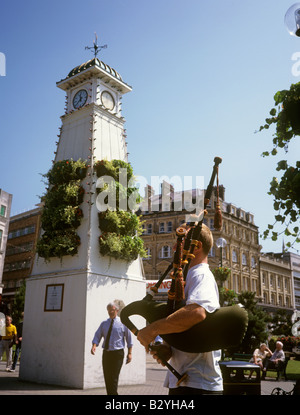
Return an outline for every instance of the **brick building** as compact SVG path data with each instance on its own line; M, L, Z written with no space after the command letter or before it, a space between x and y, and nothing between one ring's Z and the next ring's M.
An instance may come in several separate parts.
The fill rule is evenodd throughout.
M40 207L35 208L35 209L10 217L8 238L6 252L3 276L3 299L8 305L12 302L16 291L21 285L24 280L31 275L32 267L35 253L36 243L39 235L41 211Z
M0 295L2 294L3 286L2 280L4 265L6 248L8 235L9 224L11 207L12 199L12 195L8 193L1 189L0 190Z

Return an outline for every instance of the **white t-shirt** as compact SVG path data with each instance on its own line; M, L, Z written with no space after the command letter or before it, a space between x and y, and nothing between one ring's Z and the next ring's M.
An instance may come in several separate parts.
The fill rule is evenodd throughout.
M172 357L169 363L181 374L188 373L188 378L179 385L212 391L223 391L223 384L221 370L218 362L221 358L221 350L203 353L189 353L180 351L172 347ZM186 304L191 304L195 303L203 307L209 313L213 312L220 307L219 300L219 294L217 285L214 277L207 264L199 264L189 269L186 280L185 291ZM176 388L178 379L168 370L164 386L170 388ZM191 338L189 341L193 341Z

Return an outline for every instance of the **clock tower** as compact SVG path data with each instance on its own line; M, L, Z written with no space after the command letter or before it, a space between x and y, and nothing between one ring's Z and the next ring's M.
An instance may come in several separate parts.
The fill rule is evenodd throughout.
M123 81L119 73L112 68L95 57L95 58L71 70L66 78L57 82L57 86L66 92L66 100L65 113L62 117L62 130L56 154L56 160L62 160L70 157L76 160L80 157L85 160L94 159L100 160L105 159L110 160L115 159L128 161L124 127L125 120L122 114L122 96L133 89ZM86 142L90 145L85 146Z
M122 97L132 89L122 78L118 72L97 58L96 53L94 58L72 69L66 77L57 83L57 87L66 93L65 112L61 117L62 123L53 162L71 159L75 161L80 159L87 162L87 176L82 182L85 192L84 200L80 206L83 213L83 218L77 232L81 242L76 256L65 255L62 259L54 257L47 261L37 255L31 277L27 281L24 317L24 341L22 345L22 357L20 369L20 379L85 389L105 386L101 363L102 346L98 347L96 357L90 353L93 336L102 321L108 318L106 307L109 302L117 300L127 304L143 298L145 294L145 285L142 262L140 258L130 262L101 255L99 251L99 222L96 198L96 186L97 178L93 169L94 161L115 159L128 162L127 146L125 141L124 118L122 114ZM146 368L144 349L134 337L133 362L122 367L119 384L139 384L145 381ZM145 321L138 316L139 327L145 327Z

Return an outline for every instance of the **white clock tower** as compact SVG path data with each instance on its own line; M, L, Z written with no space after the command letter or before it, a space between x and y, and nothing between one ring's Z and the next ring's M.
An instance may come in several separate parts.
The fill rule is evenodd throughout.
M90 353L93 336L101 321L108 318L106 306L110 301L121 300L126 304L145 297L145 285L142 262L138 259L130 263L99 254L99 223L96 202L96 179L93 169L94 161L103 159L128 161L124 127L125 120L122 116L122 96L131 91L131 87L125 83L116 71L98 59L95 52L95 58L71 70L67 77L56 83L58 87L66 92L66 101L65 114L61 117L62 121L54 162L70 159L77 160L86 160L88 164L88 172L83 184L86 194L82 205L83 219L77 231L81 241L77 255L54 258L47 262L43 258L37 257L33 269L31 278L27 281L24 317L24 338L20 371L20 379L43 383L54 384L83 389L99 387L104 387L101 361L102 347L98 347L96 357ZM145 380L145 350L134 337L133 362L122 367L119 384L142 384ZM139 323L144 326L144 319L138 318Z

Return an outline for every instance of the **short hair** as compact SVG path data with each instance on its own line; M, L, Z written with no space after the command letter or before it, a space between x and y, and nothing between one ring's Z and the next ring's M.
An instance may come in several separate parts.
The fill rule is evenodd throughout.
M282 347L283 347L283 343L279 341L277 341L276 344L278 344Z
M117 305L115 302L110 302L109 304L108 302L107 308L110 307L115 307L118 311L119 309L118 303Z
M202 249L205 254L208 255L213 245L213 237L211 232L209 228L204 224L202 224L199 240L202 244Z

